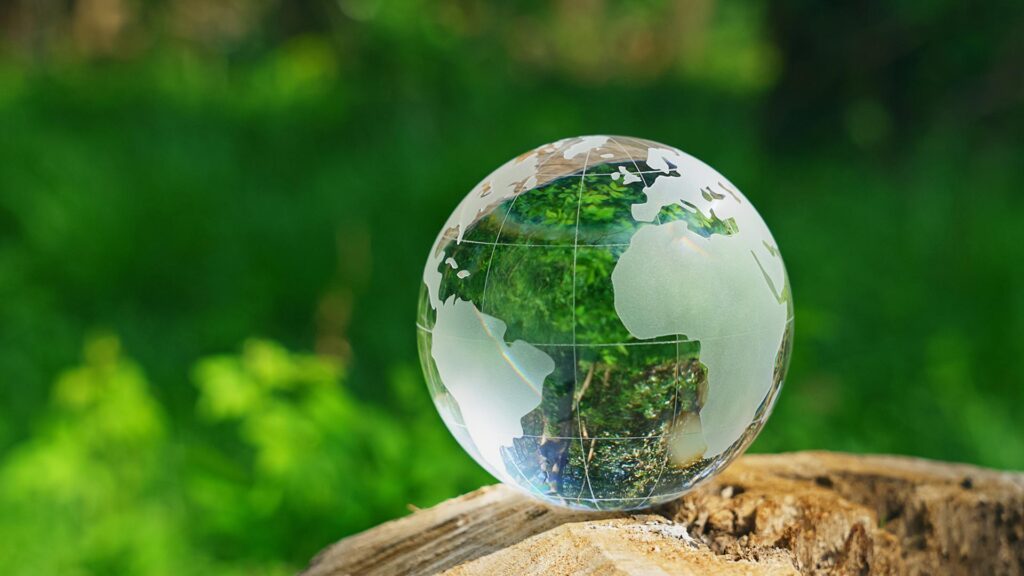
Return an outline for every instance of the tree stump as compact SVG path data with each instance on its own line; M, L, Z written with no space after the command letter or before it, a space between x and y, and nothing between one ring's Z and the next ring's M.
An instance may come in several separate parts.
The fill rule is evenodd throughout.
M891 574L993 574L1024 575L1024 474L993 471L972 466L890 456L861 456L822 452L744 456L717 477L674 502L640 513L588 513L567 511L540 503L506 486L489 486L342 540L319 554L304 573L308 576L377 575L633 575L690 574L700 575Z

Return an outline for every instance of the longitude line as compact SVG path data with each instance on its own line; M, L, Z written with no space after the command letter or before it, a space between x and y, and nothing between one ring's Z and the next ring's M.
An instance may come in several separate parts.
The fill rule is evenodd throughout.
M578 363L576 342L577 338L576 329L576 272L578 249L582 195L585 183L585 179L591 151L588 151L581 177L578 195L576 226L573 253L572 280L572 324L574 396L579 388L578 375ZM580 406L583 398L579 398L576 403L576 407L581 453L585 475L585 486L589 489L591 498L595 498L589 474L589 467L582 434L583 430ZM577 496L578 501L584 490L582 485ZM601 505L595 503L599 510Z
M641 179L644 183L645 189L647 186L646 181L641 174L655 172L661 172L659 171L641 171L635 160L620 142L613 137L609 137L609 140L613 141L623 152L633 165L636 170L636 174L641 175Z
M679 339L677 334L675 346L676 352L676 359L673 374L673 378L675 381L675 389L673 397L673 417L670 426L670 432L675 430L678 418L679 406L680 372L680 364ZM652 497L659 484L661 479L668 464L670 452L668 445L670 441L669 435L665 435L664 439L665 447L665 455L661 469L647 496L648 499ZM643 173L639 168L636 162L621 143L612 136L609 138L629 157L646 189L649 186ZM659 212L656 216L659 225L663 224Z
M493 264L493 258L500 240L501 234L509 216L514 207L516 200L523 194L529 192L529 190L524 190L514 196L506 213L500 225L494 242L492 245L492 250L488 261L487 270L485 273L485 278L481 296L480 309L481 313L484 313L484 306L486 299L486 292L488 284L490 272ZM553 152L538 165L534 170L535 172L540 170L557 152Z
M490 272L493 264L493 260L497 247L499 244L501 234L517 199L522 195L530 191L524 190L514 196L506 213L500 225L494 242L491 246L492 248L488 263L481 295L480 308L480 312L484 313L484 307ZM536 487L531 478L526 475L520 468L512 456L511 460L515 468L529 484L534 491L539 494L543 494L543 491ZM557 152L556 150L547 156L534 170L535 172L540 170Z

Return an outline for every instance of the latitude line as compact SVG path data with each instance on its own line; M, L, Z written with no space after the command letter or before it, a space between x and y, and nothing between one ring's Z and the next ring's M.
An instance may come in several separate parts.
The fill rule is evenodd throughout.
M640 170L634 159L628 157L628 161L634 164L637 169L633 174L664 174L664 172L659 170ZM599 177L603 176L610 177L621 177L622 173L615 171L617 172L599 173L591 173L590 176L595 177ZM613 165L621 162L616 161L614 162L609 162L601 165Z
M627 156L625 159L610 159L594 166L609 166L616 165L627 162L631 162L635 164L635 160ZM595 177L621 177L621 172L616 171L612 172L591 172L588 176ZM649 174L654 173L661 174L665 174L665 171L651 169L647 170L640 170L637 166L636 174ZM571 172L562 177L567 177L572 176L576 172Z
M488 242L477 240L468 240L464 238L460 241L454 236L444 235L440 238L444 239L464 243L492 246L498 245L503 246L539 248L572 248L574 244L532 244L516 243L494 242ZM607 244L581 244L580 247L588 248L597 247L628 247L629 243L609 243Z
M523 342L523 343L537 348L552 347L570 347L574 346L582 348L599 347L640 346L644 346L663 345L694 342L695 341L684 339L679 340L654 341L646 342L640 341L636 342L614 343L579 343L575 344L569 343L539 343ZM490 343L494 340L470 338L464 338L446 335L450 339L472 342ZM433 330L417 323L416 327L420 330L427 333L433 334Z
M697 340L691 340L683 338L675 340L638 342L608 343L537 343L523 342L537 348L550 347L567 347L571 346L582 347L636 346L667 344L676 344L697 342ZM722 340L751 335L774 330L774 327L765 327L739 333L721 336L713 336L701 339L700 342ZM447 336L451 338L465 341L478 342L493 342L493 340L462 338ZM416 322L417 328L433 335L434 331ZM794 323L794 316L786 319L786 325Z
M576 498L578 499L559 497L554 498L572 503L573 502L590 502L595 503L611 501L642 501L649 499L646 497L633 497L611 498ZM675 499L687 493L686 491L663 495L659 495L658 498L664 498L667 500ZM601 510L599 504L597 509Z
M603 441L649 440L657 440L669 437L669 433L660 435L644 436L602 437L593 437L592 440ZM559 440L577 440L581 437L563 436L525 435L521 438L543 438ZM705 432L720 432L733 429L733 427L721 427L723 428L706 429L699 433L694 433L683 435L686 436L696 436ZM763 416L752 420L745 426L761 425L765 424L769 418ZM451 424L460 428L468 428L466 424L455 423Z

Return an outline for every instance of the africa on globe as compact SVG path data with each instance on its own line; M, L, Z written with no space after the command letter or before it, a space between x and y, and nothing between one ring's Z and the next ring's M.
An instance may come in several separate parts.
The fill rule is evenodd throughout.
M420 357L433 400L450 431L469 454L495 477L549 502L574 508L611 510L643 508L675 498L717 473L747 448L768 418L786 373L792 336L793 310L789 284L780 253L764 221L735 185L705 163L671 146L628 136L583 136L543 145L504 164L472 189L448 219L429 252L423 278L417 325Z

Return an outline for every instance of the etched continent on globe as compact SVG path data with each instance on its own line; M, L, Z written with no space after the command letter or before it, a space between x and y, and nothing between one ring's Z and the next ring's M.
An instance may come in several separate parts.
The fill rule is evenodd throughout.
M793 319L790 289L779 251L763 220L736 187L708 165L670 146L622 136L585 136L544 145L503 165L471 190L446 223L428 256L417 324L420 355L431 394L444 421L462 446L495 477L553 503L587 509L639 509L677 497L724 467L750 444L768 417L787 367Z

